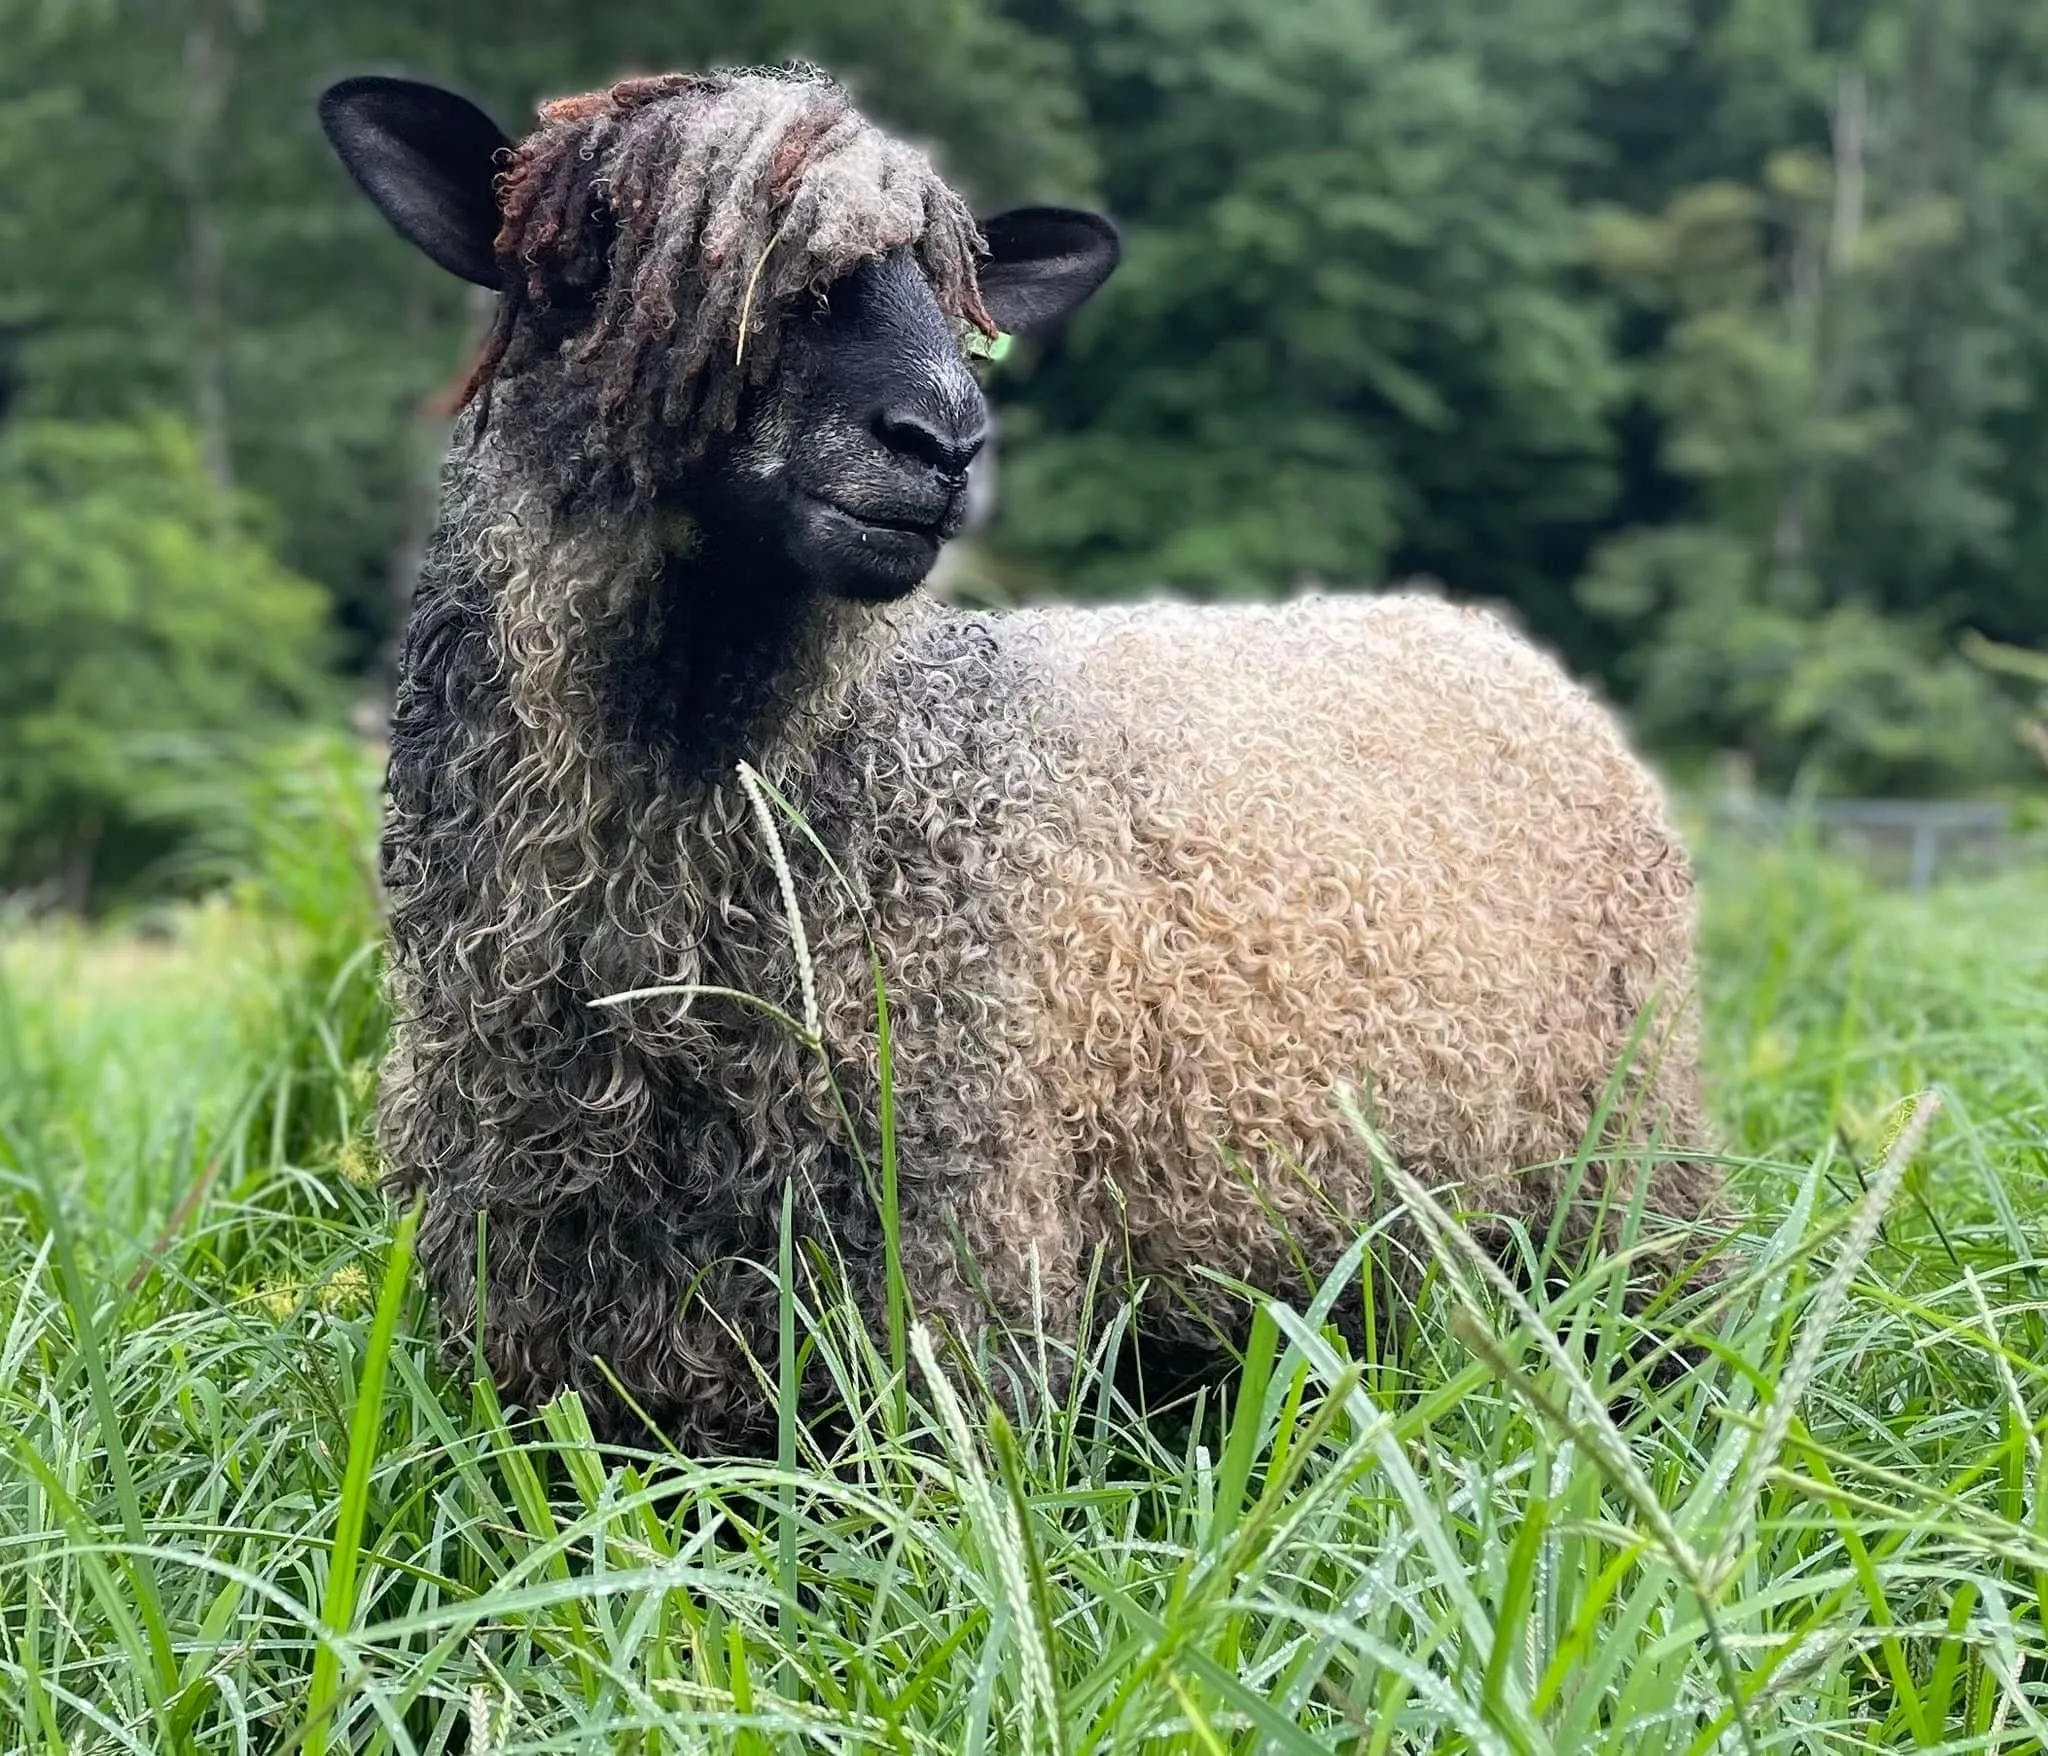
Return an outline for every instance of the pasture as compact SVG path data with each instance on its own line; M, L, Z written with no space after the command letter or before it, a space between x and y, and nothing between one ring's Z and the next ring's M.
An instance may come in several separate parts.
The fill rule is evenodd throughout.
M1675 1313L1708 1348L1691 1370L1647 1380L1611 1295L1625 1262L1589 1261L1533 1303L1494 1285L1446 1234L1415 1311L1351 1359L1310 1300L1258 1316L1242 1375L1190 1408L1145 1420L1108 1378L1084 1369L1067 1399L1011 1425L919 1333L868 1338L807 1297L786 1296L779 1373L821 1349L858 1412L829 1455L788 1422L772 1463L601 1454L571 1405L516 1419L470 1373L441 1367L409 1268L409 1222L374 1193L365 1130L381 1028L367 887L368 775L337 758L273 801L237 892L126 932L17 927L0 945L0 1747L45 1752L1360 1752L2025 1751L2048 1747L2048 1298L2048 875L2038 866L1907 895L1804 849L1703 847L1711 1085L1745 1211L1736 1266L1711 1307Z

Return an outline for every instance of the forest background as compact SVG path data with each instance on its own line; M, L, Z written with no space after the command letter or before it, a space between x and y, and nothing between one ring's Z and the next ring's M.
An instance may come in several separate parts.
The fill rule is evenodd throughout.
M1081 199L1113 213L1128 241L1124 272L1072 328L1003 368L995 515L953 583L977 596L1264 595L1426 578L1512 613L1618 702L1675 776L1731 767L1770 791L2008 795L2040 780L2048 547L2048 10L2026 0L756 0L0 0L0 753L0 891L98 907L188 884L203 866L217 783L256 747L309 726L374 723L446 432L428 412L480 331L477 303L393 238L332 161L312 116L320 86L349 71L403 71L457 85L518 131L540 100L630 71L812 56L845 75L881 119L925 141L979 205Z

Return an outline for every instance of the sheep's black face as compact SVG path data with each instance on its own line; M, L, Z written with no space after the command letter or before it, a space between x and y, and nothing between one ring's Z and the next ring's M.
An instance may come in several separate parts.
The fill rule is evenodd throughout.
M665 383L647 355L643 293L604 303L607 260L600 223L562 271L534 292L521 276L543 272L499 238L519 225L521 209L496 178L510 145L489 118L455 95L403 80L354 79L331 88L321 101L322 122L346 166L398 231L448 271L506 294L494 353L493 415L573 493L602 495L605 481L689 515L699 553L778 590L884 602L916 589L965 518L969 468L988 436L988 407L963 351L963 336L909 249L865 262L833 283L811 309L785 310L767 380L722 410L730 426L708 451L686 445L671 410L690 410L716 379ZM988 255L976 274L981 305L1003 332L1022 333L1057 323L1090 297L1116 267L1119 243L1106 220L1073 210L1033 207L985 222ZM588 366L623 336L632 350L622 377L609 381ZM624 327L593 329L607 314L623 302L634 312ZM656 296L651 346L668 346ZM569 223L583 228L592 209L574 206Z
M848 274L813 310L789 318L775 381L748 400L732 443L719 448L688 493L707 547L772 555L808 587L850 598L887 601L921 584L944 541L957 534L965 520L969 469L988 435L988 409L954 322L945 316L911 255L901 252Z

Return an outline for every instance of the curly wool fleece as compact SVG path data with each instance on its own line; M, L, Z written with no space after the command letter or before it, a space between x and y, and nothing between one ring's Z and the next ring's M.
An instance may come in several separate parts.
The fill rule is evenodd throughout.
M622 991L671 984L752 994L800 1016L807 1005L770 842L739 780L640 734L610 684L646 644L661 558L652 541L564 523L505 483L472 479L429 564L409 635L394 738L386 854L398 1036L384 1091L384 1142L401 1184L429 1194L419 1247L458 1350L480 1306L490 1369L521 1403L580 1389L601 1432L645 1436L608 1376L677 1443L701 1451L759 1447L774 1433L775 1263L787 1187L801 1240L839 1259L871 1322L885 1309L881 1223L838 1099L873 1163L879 1075L869 945L878 953L893 1013L903 1267L917 1309L970 1334L1014 1325L1073 1336L1093 1254L1159 1283L1147 1321L1186 1334L1225 1309L1202 1272L1297 1296L1376 1213L1372 1163L1333 1103L1333 1086L1363 1083L1391 1150L1470 1209L1547 1221L1572 1158L1646 1004L1691 988L1692 879L1655 787L1596 703L1494 619L1418 596L1312 598L1270 608L1159 607L986 616L820 602L767 688L751 760L806 817L848 888L801 835L782 835L808 932L817 1012L841 1092L782 1023L714 993L594 1005ZM1692 1021L1685 1008L1623 1111L1628 1138L1701 1142ZM1655 1165L1647 1205L1683 1219L1712 1206L1711 1169L1684 1157ZM1626 1192L1642 1159L1617 1153L1582 1193ZM474 1285L481 1228L490 1283Z

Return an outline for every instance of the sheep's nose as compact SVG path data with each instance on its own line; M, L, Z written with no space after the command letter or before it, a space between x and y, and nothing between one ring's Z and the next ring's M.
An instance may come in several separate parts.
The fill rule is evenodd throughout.
M929 406L903 405L879 409L873 420L874 431L883 444L894 453L929 466L951 476L963 476L988 439L989 427L985 409L936 412Z

